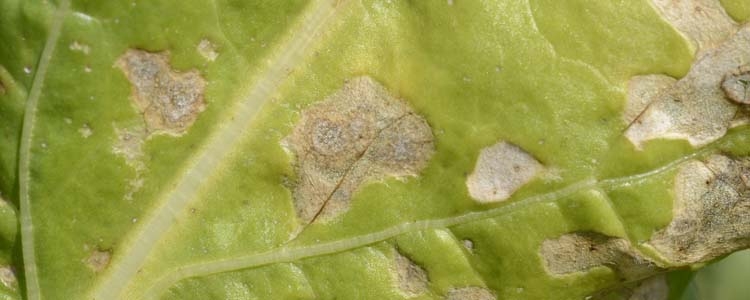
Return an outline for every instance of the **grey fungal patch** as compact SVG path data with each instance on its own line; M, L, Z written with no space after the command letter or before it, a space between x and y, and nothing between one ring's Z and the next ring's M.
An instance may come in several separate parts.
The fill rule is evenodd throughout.
M336 216L347 209L352 196L365 181L381 180L390 176L400 178L417 175L427 164L434 151L433 135L427 122L403 102L391 96L385 88L369 77L358 77L348 81L341 90L303 111L300 119L290 135L281 142L296 158L295 165L297 177L293 192L294 203L298 217L306 225L319 219L326 220Z
M95 250L91 252L88 258L85 259L85 263L88 268L97 273L103 271L109 265L111 257L111 252L107 250Z
M627 100L625 110L623 117L625 123L629 124L636 120L645 109L653 102L658 99L659 94L671 87L677 80L669 76L657 74L645 75L632 77L627 84Z
M667 227L655 233L649 243L656 250L667 260L675 264L684 265L705 262L740 249L750 247L750 158L733 158L722 155L712 155L705 161L689 161L677 173L674 185L674 194L673 219Z
M718 0L652 0L653 4L667 22L671 23L674 27L689 39L698 49L699 53L708 49L716 47L729 37L737 28L737 24L730 18Z
M133 94L131 98L138 111L142 113L148 133L165 133L173 135L179 135L185 132L195 121L199 113L206 109L203 97L205 85L204 79L194 70L179 72L172 70L168 62L170 58L166 52L154 53L141 50L130 49L117 60L116 64L125 74L132 85Z
M519 188L533 179L539 172L543 170L543 166L531 155L516 145L501 141L494 145L481 150L474 170L467 178L466 183L470 196L477 201L484 203L501 201L507 199Z
M454 288L450 290L447 294L446 299L449 300L493 300L498 299L493 292L486 288L473 286L468 287Z
M218 58L219 54L216 49L216 47L212 42L207 39L202 39L199 43L197 47L197 50L200 55L205 59L210 62L214 61Z
M725 75L721 86L727 98L740 104L750 104L750 65L743 65L736 69L736 70Z
M395 250L394 260L395 272L395 279L399 290L405 297L414 297L422 294L426 292L428 288L428 282L429 284L427 273L423 268L407 257Z
M631 281L644 278L658 270L656 266L633 249L627 240L608 236L594 232L575 232L563 235L558 238L545 240L542 244L540 251L547 271L555 275L564 275L579 272L583 272L596 267L608 267L624 281Z
M750 28L750 24L746 24L722 43L715 48L707 49L695 62L687 75L669 87L657 93L654 100L633 120L625 131L625 135L638 149L642 149L644 142L655 139L684 139L696 147L705 145L722 137L733 123L738 111L738 105L727 99L721 86L726 74L733 72L744 62L750 61ZM633 115L627 111L625 115Z

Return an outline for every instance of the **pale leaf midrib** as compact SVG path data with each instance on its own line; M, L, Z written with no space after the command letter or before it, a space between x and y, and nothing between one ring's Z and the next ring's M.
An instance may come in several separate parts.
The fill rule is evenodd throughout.
M232 119L210 137L209 141L172 190L165 193L157 207L136 232L132 233L124 244L129 246L121 251L122 255L110 266L110 271L96 287L92 299L116 299L142 266L153 247L174 222L175 215L182 211L198 190L204 178L210 175L241 140L242 133L251 122L258 111L289 73L304 57L315 36L334 12L338 1L334 0L321 0L311 4L303 15L304 20L290 39L280 46L281 51L270 60L273 61L252 87L248 95L231 110L234 114Z
M145 299L156 299L171 286L183 279L191 277L199 277L213 274L257 267L278 263L291 262L302 259L342 252L383 241L405 233L422 230L440 229L499 216L523 207L556 201L579 192L591 189L611 190L615 188L634 184L642 180L671 171L688 161L714 151L714 147L707 147L701 150L682 157L660 167L643 173L623 177L600 180L589 179L578 182L554 191L521 199L503 206L483 211L477 211L440 219L424 220L402 223L376 232L345 239L308 246L281 248L274 249L264 252L242 257L238 257L180 267L167 274L155 282L146 292ZM613 206L613 211L617 213Z
M61 0L54 14L47 38L40 56L26 103L22 127L19 151L18 178L19 187L20 225L22 250L26 287L26 298L32 300L42 299L37 272L30 198L29 194L31 153L33 134L39 98L43 88L47 70L61 32L63 21L69 9L69 0Z

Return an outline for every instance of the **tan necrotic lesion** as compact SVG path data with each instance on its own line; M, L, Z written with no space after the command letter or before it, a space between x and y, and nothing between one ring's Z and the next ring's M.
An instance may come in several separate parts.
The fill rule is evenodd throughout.
M623 280L628 281L638 280L650 276L658 271L659 267L636 251L626 239L609 236L594 232L574 232L552 239L545 240L541 245L540 254L544 262L546 270L551 274L560 276L578 272L584 272L596 267L608 267Z
M540 162L536 160L533 156L516 145L501 141L493 145L485 148L481 150L474 169L472 173L467 177L466 183L468 191L471 197L480 203L497 202L510 198L513 193L527 183L536 177L544 168Z
M427 291L429 282L427 272L419 265L397 250L394 253L394 278L397 286L400 293L407 297L413 297L421 295Z
M738 25L730 18L717 0L688 0L684 1L652 0L654 6L664 19L672 25L696 47L696 58L689 72L678 80L662 75L649 75L633 77L629 83L626 108L623 117L628 124L624 134L634 145L638 149L643 149L645 142L656 139L682 139L697 147L706 145L724 136L729 128L748 123L748 118L742 105L747 104L747 85L743 84L741 72L742 66L750 60L750 24Z
M196 70L181 72L174 71L169 64L169 56L167 52L153 53L136 49L130 49L117 60L116 64L124 73L132 86L132 101L138 112L142 114L146 125L146 130L150 133L165 133L173 135L179 135L185 132L196 120L200 112L204 111L205 107L204 95L205 81Z
M750 247L750 158L734 158L729 156L716 154L709 157L704 161L691 161L681 168L675 178L674 185L674 194L673 219L668 226L656 232L649 242L666 260L674 264L683 265L705 262L740 249Z
M297 124L282 143L295 158L297 177L293 190L294 203L298 217L302 224L309 224L318 220L327 220L338 215L347 209L352 196L358 188L367 182L393 177L417 176L427 164L434 151L434 138L430 127L426 120L411 109L405 102L394 97L381 85L369 77L357 77L347 81L342 89L303 111Z

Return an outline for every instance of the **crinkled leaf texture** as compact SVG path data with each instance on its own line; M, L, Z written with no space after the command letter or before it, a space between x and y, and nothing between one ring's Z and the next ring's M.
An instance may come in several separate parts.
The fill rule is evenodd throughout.
M4 1L0 1L0 198L0 296L9 299L585 299L659 299L676 281L651 276L702 264L748 246L748 164L750 129L743 120L749 109L741 103L720 102L724 111L737 111L737 118L716 128L698 143L679 136L659 136L633 144L626 136L629 113L636 121L649 105L627 113L630 78L662 73L664 84L684 84L693 64L726 38L714 35L706 45L669 17L663 1L564 1L232 0L95 1L91 0ZM693 0L680 3L713 9L730 28L742 28L750 13L746 0ZM668 117L685 119L692 106L671 104ZM641 85L640 95L659 98L661 85ZM741 98L741 76L731 84ZM750 58L735 57L738 66Z

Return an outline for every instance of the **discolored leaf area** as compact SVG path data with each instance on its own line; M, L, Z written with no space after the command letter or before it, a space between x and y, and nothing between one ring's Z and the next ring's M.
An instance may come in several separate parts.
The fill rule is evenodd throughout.
M750 141L748 85L750 7L742 0L524 1L261 0L43 1L0 0L0 299L387 299L677 299L695 285L683 279L697 269L750 246Z

